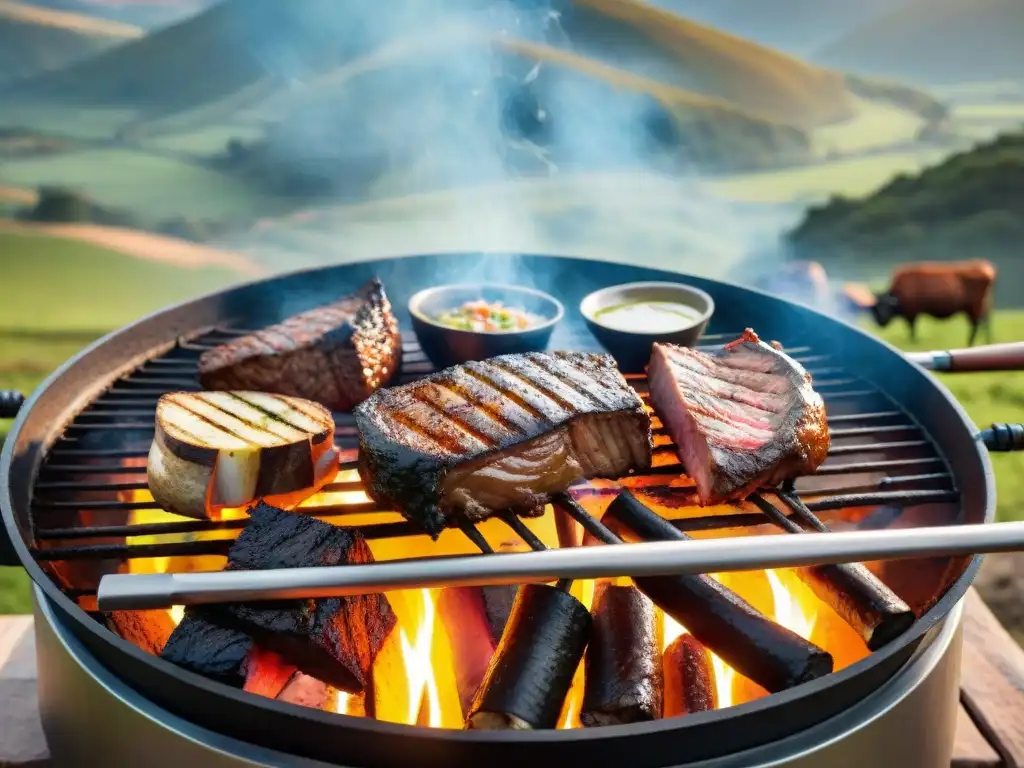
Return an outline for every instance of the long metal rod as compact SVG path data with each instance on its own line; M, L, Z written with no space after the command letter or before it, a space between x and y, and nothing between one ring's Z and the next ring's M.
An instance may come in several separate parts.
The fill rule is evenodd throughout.
M895 530L842 532L795 536L786 535L596 546L523 553L428 558L336 567L314 567L259 571L201 572L174 574L115 574L102 577L97 594L100 611L165 608L175 605L347 596L404 589L445 586L485 586L530 581L708 573L891 559L1017 551L1024 550L1024 522L964 525Z

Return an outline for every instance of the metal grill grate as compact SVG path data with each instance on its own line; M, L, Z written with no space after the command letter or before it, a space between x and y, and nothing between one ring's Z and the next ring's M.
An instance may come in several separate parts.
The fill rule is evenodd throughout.
M32 507L36 559L48 562L212 555L225 555L244 520L177 520L172 522L126 523L129 512L160 509L153 502L123 501L118 494L147 489L144 464L153 434L156 402L165 392L200 390L195 370L200 353L249 330L218 327L179 342L162 356L150 360L114 384L71 422L49 451L35 483ZM816 353L810 346L790 346L785 350L808 369L828 408L832 445L828 460L817 473L776 494L756 495L729 514L704 514L688 488L668 486L683 471L669 439L655 417L655 466L642 474L642 493L671 498L673 508L688 508L687 515L671 520L682 531L707 531L773 524L787 532L828 529L817 513L837 514L851 508L890 507L956 502L959 498L948 468L922 429L881 391L835 365L830 355ZM620 540L577 501L589 496L615 493L617 484L595 482L577 485L554 504L599 540L613 544ZM389 511L370 502L315 506L315 516L341 525L352 514ZM414 340L406 340L400 382L416 379L434 370ZM423 535L414 523L402 521L355 526L368 539ZM346 457L354 458L358 438L352 414L335 414L336 442ZM545 549L545 545L517 516L506 514L496 516L532 550ZM461 530L483 554L494 551L474 525L463 523ZM323 487L323 493L363 490L359 482L336 482ZM706 335L701 341L705 348L723 344L741 334ZM71 584L68 592L80 598L96 594L93 587ZM181 541L184 535L221 531L224 537ZM646 380L632 375L629 382L646 399ZM111 476L138 476L138 480L114 482ZM147 536L147 543L130 543L129 538ZM342 470L354 469L354 460L342 463ZM594 345L581 340L576 349Z

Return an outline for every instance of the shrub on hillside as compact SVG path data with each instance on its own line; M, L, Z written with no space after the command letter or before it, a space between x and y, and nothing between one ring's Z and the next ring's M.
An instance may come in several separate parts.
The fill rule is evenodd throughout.
M136 225L134 217L128 212L101 206L80 192L65 187L43 186L38 189L38 199L35 205L22 213L21 219L32 221L58 223L92 223L105 225L130 227Z

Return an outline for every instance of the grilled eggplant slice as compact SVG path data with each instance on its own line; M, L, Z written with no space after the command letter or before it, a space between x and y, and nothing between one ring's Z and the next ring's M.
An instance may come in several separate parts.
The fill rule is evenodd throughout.
M288 494L314 487L337 468L337 451L333 445L334 422L329 410L318 404L297 398L241 391L237 392L179 392L163 395L157 403L156 430L147 465L148 484L155 501L168 511L193 518L206 518L217 507L241 507L259 498Z
M586 654L585 693L580 717L583 724L588 727L638 722L659 719L662 709L662 661L654 603L634 586L619 586L603 581L597 584L592 608L593 622L592 638Z
M313 400L335 411L349 411L378 388L387 384L400 369L402 348L399 326L380 280L374 277L352 295L332 304L307 311L268 328L231 341L204 353L199 359L199 378L205 388L213 390L257 390Z
M502 638L473 702L467 722L467 728L482 730L525 730L554 728L590 636L592 621L586 607L568 592L543 584L521 585Z
M507 509L523 515L540 515L549 498L582 478L617 478L652 464L651 422L640 399L622 377L609 355L560 352L507 355L455 366L418 381L379 391L354 410L360 435L359 473L368 492L376 501L399 508L405 516L436 536L451 516L462 515L473 521Z
M714 710L717 706L717 696L714 671L709 652L698 640L688 633L683 633L671 643L665 652L663 660L664 688L663 717L667 718L704 711Z

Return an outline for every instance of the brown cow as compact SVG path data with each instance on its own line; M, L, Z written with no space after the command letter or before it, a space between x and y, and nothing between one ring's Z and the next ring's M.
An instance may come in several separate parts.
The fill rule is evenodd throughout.
M916 340L916 319L923 314L944 320L961 312L967 314L971 327L968 345L974 345L979 327L984 326L988 342L992 340L990 318L993 290L998 270L987 260L978 259L959 262L923 262L906 264L893 271L888 290L873 296L873 300L865 306L865 302L854 297L863 296L863 288L853 287L844 290L847 296L869 310L880 327L886 327L895 317L903 317L908 323L912 340Z

